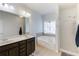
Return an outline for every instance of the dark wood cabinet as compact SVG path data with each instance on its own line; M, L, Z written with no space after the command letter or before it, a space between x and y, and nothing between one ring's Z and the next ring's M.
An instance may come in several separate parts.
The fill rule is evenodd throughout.
M22 40L24 41L20 41L19 44L19 55L22 56L26 56L26 40Z
M18 56L19 52L18 54L19 50L18 47L15 47L9 50L9 56Z
M0 51L0 56L8 56L8 51L2 51L1 53Z
M27 56L33 53L35 49L35 37L32 38L24 40L14 43L8 44L9 45L0 46L0 56Z
M26 41L27 43L27 55L30 55L32 51L33 53L35 49L35 40L34 39L36 38L32 38Z
M9 56L18 56L19 52L18 54L19 48L18 47L18 43L16 42L17 43L9 44L8 47L9 49L8 50Z
M31 52L34 52L35 50L35 41L33 37L32 39L31 45L32 49Z
M19 49L18 48L18 43L13 43L11 44L10 44L3 46L0 47L0 55L3 56L1 55L6 56L17 56L18 54Z
M0 56L8 56L8 46L6 45L4 46L0 46Z
M26 49L27 51L27 55L30 55L31 53L32 46L31 48L32 43L31 45L31 40L27 40L27 49Z

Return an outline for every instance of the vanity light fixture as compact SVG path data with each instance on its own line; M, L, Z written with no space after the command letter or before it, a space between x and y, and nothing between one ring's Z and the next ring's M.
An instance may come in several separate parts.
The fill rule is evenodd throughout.
M9 5L8 4L4 4L2 5L6 8L9 8Z
M0 3L0 7L3 7L3 5L4 4Z
M25 16L20 16L20 18L23 18Z
M32 15L30 13L23 10L22 12L21 10L21 15L25 16L26 17L30 17Z
M15 9L12 5L8 6L11 8L9 9L15 10Z
M10 5L6 3L0 3L0 7L2 7L6 9L8 9L15 10L14 6Z
M32 15L30 13L26 12L25 16L26 14L26 17L30 17Z

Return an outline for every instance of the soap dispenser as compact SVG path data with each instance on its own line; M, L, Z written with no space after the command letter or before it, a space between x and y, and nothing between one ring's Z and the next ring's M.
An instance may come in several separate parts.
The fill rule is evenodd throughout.
M19 31L19 35L22 35L22 27L20 27Z

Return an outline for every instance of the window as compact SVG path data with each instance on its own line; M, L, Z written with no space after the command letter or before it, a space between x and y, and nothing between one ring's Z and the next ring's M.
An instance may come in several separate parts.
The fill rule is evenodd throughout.
M56 32L56 21L52 21L48 22L50 21L45 21L44 24L44 33L51 34L55 34Z

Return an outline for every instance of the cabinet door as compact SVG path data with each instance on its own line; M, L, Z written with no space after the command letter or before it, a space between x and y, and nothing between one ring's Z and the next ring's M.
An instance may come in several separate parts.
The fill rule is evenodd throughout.
M26 40L22 41L20 41L19 44L19 53L20 51L19 55L22 56L26 56Z
M28 39L27 42L27 55L29 55L33 52L30 51L32 50L31 46L32 44L31 43L31 39Z
M29 55L33 53L35 49L35 38L31 38L27 40L27 55Z
M26 56L26 47L22 47L24 48L20 48L20 56Z
M1 53L0 51L0 56L8 56L8 51L2 51Z
M19 51L18 47L15 47L9 50L9 56L18 56L20 54L18 53Z
M31 44L31 50L32 48L31 52L34 52L35 50L35 39L32 39Z

